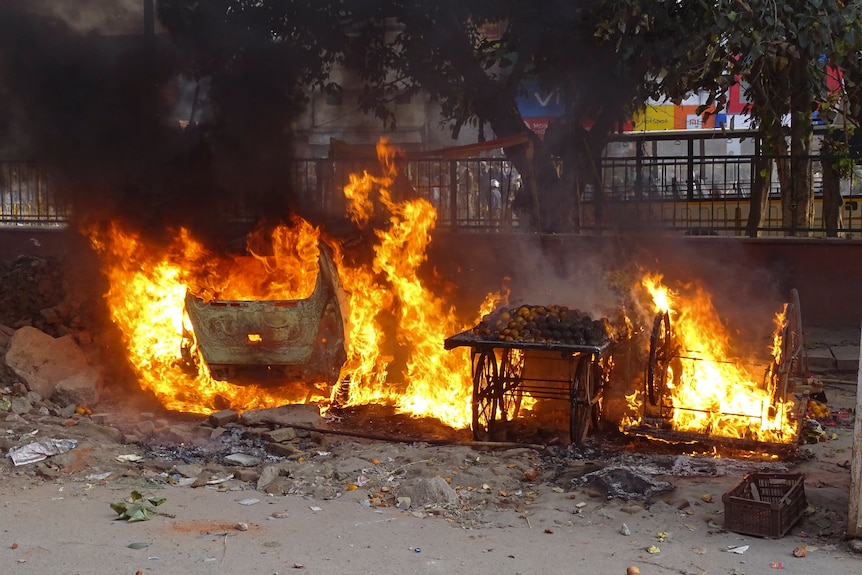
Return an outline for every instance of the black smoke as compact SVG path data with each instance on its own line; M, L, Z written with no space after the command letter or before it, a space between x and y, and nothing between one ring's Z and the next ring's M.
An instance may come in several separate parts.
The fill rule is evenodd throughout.
M268 54L251 54L239 66L211 81L209 122L185 124L177 114L178 80L195 85L192 61L165 33L144 34L142 12L139 29L110 30L110 26L89 27L79 18L74 21L49 7L63 2L0 2L0 160L36 162L50 173L52 191L72 207L76 225L119 219L128 226L155 235L183 225L205 239L226 239L225 223L240 213L252 220L264 213L286 218L292 203L286 159L290 157L289 135L283 127L298 113L298 106L279 105L271 89L272 78L280 71ZM94 15L101 3L107 8L118 3L85 2Z

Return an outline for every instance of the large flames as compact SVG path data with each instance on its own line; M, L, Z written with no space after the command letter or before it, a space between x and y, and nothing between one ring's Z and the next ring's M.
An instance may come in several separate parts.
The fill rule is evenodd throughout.
M182 229L164 246L149 245L116 222L87 230L110 286L106 298L113 322L120 330L129 364L142 388L150 391L169 409L203 414L229 407L240 411L312 400L325 408L333 405L389 404L406 414L434 417L456 428L466 428L472 418L469 349L444 350L444 338L471 327L458 319L451 307L418 278L437 216L432 204L420 198L399 199L390 191L397 186L397 151L381 141L377 149L383 175L353 174L344 190L349 214L358 225L373 230L372 249L362 262L314 226L298 217L266 234L255 232L247 238L247 256L215 254ZM297 300L309 297L317 281L321 241L330 247L347 302L344 319L346 356L337 385L316 381L285 385L253 381L238 385L215 377L201 360L198 369L188 370L185 341L194 330L184 304L187 292L203 300ZM699 291L685 298L661 285L661 277L646 275L641 285L651 298L655 313L666 313L672 322L674 359L668 362L660 400L649 407L641 389L628 398L634 414L626 424L639 424L642 418L656 414L667 419L675 430L784 443L795 437L792 404L765 383L762 373L729 358L729 342L706 293ZM488 294L476 317L481 317L509 298L505 287L501 294ZM776 335L773 353L779 354L782 344Z
M777 313L773 341L764 344L763 355L772 355L764 364L750 363L733 355L731 342L708 293L699 286L688 286L689 293L674 292L664 285L660 275L647 274L640 283L652 300L654 314L667 314L670 338L666 339L665 325L657 320L650 345L660 350L649 358L659 365L653 372L658 398L651 407L646 393L639 390L629 396L629 403L637 413L660 417L676 431L708 436L776 443L789 443L797 438L797 426L793 398L776 393L775 382L768 377L770 366L780 362L781 330L784 324L784 309Z
M394 150L381 141L377 149L384 176L353 175L344 190L352 217L359 223L385 222L375 230L372 263L348 263L337 243L323 237L320 230L298 217L274 230L268 238L252 235L247 244L252 257L214 255L182 229L167 247L155 248L115 223L103 229L89 229L91 243L100 255L110 288L106 296L112 319L121 331L130 364L143 388L152 391L168 409L205 414L226 407L243 410L311 400L326 404L336 392L342 404L391 403L404 413L435 417L454 427L466 427L470 419L470 388L465 351L446 352L441 342L451 333L464 329L450 308L417 278L437 215L425 199L394 201L390 192L396 176ZM320 382L307 382L308 386L236 385L215 379L203 363L196 374L182 368L183 331L192 330L184 308L186 290L203 299L258 300L288 300L309 297L318 274L318 247L321 240L332 247L340 278L349 300L345 339L349 344L341 378L350 388L329 389ZM406 358L400 373L389 374L394 357L381 352L388 347L402 351ZM385 330L382 317L394 315L394 329Z

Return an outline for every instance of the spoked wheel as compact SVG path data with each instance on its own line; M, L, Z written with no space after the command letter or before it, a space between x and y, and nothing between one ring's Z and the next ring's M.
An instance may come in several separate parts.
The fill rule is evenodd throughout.
M668 367L673 355L669 313L666 311L656 315L650 339L650 348L645 383L649 400L653 406L657 406L665 393Z
M593 418L593 405L597 398L598 383L597 378L598 373L592 360L592 356L583 356L579 360L575 375L571 385L570 394L570 441L576 445L581 445L587 437Z
M497 411L499 399L497 386L498 380L498 368L495 354L492 349L476 353L473 368L472 425L474 440L483 441L489 439Z
M780 356L779 361L773 364L772 375L775 379L775 384L773 390L773 405L779 401L784 401L789 393L789 384L792 377L803 377L807 375L808 366L806 361L801 321L801 312L798 291L792 288L790 300L785 308L785 321L780 333L781 339Z
M504 349L500 371L501 380L500 401L500 417L502 421L513 421L517 416L520 410L523 393L521 386L525 360L525 354L523 350L517 349Z

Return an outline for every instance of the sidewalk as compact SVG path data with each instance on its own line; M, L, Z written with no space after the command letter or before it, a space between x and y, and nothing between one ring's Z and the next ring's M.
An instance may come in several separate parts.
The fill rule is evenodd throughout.
M852 328L836 329L813 328L809 329L804 329L804 335L809 367L812 372L819 373L837 372L855 375L858 371L860 352L860 331Z

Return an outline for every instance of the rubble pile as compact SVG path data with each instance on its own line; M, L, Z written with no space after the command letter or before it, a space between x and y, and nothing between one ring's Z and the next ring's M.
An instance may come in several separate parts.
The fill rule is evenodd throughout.
M71 327L84 327L76 323L81 319L75 316L66 295L66 265L62 258L46 258L31 256L21 256L14 260L0 263L0 324L15 329L25 326L32 326L53 336L64 335Z

